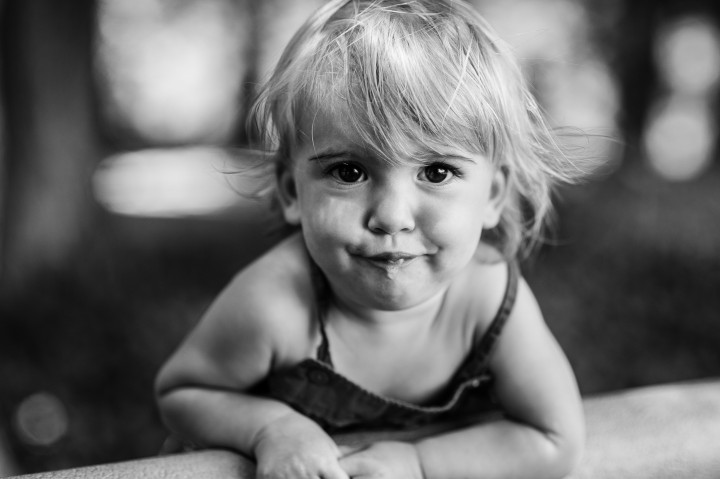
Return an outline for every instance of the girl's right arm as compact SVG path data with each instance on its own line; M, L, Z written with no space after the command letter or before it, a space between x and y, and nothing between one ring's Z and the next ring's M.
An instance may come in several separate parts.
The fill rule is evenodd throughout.
M302 316L302 281L299 286L278 284L268 284L266 273L252 266L237 277L215 302L198 325L162 368L156 380L156 391L161 415L168 428L180 436L201 446L231 448L256 459L259 478L285 478L322 477L348 479L338 465L339 449L331 438L313 421L281 402L251 395L246 392L265 377L278 357L287 357L298 346L290 340L309 336L307 322L286 320ZM271 302L268 297L271 290L273 295Z

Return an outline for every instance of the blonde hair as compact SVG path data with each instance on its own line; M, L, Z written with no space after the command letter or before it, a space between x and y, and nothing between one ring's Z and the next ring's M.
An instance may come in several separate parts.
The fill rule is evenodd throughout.
M572 182L586 173L562 151L543 118L540 108L527 87L520 69L513 56L487 23L472 7L458 0L333 0L316 12L292 38L272 75L261 90L250 116L250 126L256 128L263 148L279 163L288 162L292 147L300 141L298 124L314 112L324 111L348 123L374 153L388 161L394 161L419 147L431 152L448 145L488 156L506 174L508 193L499 224L482 237L508 258L529 250L539 239L551 206L552 187L557 183Z

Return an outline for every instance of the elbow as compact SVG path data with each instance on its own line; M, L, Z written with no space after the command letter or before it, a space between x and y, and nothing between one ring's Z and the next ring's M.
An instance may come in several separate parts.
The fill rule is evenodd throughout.
M168 389L156 386L155 390L157 407L162 423L169 429L174 432L176 428L175 426L178 421L178 417L182 416L181 412L182 408L182 398L177 394L178 390Z
M546 458L551 465L550 469L552 473L550 477L557 478L567 477L579 464L584 450L584 441L575 440L575 442L565 439L559 442L554 442L549 451Z
M157 395L157 405L160 421L168 431L178 437L191 437L193 432L198 426L196 419L196 413L197 395L195 390L182 388L174 388L160 391Z
M545 439L542 453L543 461L548 467L549 472L548 477L553 478L560 478L565 477L577 468L582 458L585 446L585 435L584 426L578 426L562 432L546 432L543 434Z
M154 381L154 392L156 401L161 408L169 396L172 396L174 392L185 388L195 383L186 368L178 367L171 357L171 360L167 361L160 369L157 374Z
M162 401L163 397L167 395L173 388L170 380L169 382L167 371L167 367L163 367L158 373L154 381L154 392L156 401L159 403Z
M182 416L188 400L186 397L187 393L183 385L172 373L166 365L160 370L155 379L154 384L154 389L155 399L160 417L163 424L172 431L176 432L177 424Z

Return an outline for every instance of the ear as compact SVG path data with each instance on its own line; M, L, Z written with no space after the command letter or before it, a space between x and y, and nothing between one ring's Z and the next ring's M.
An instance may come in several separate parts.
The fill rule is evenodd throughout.
M484 229L491 229L497 226L500 220L507 196L507 185L508 181L507 176L507 171L503 166L495 169L492 182L489 201L485 209L483 219L483 225Z
M279 164L276 171L277 191L277 195L283 214L285 221L289 224L295 226L299 225L301 219L300 210L295 179L292 168L284 164Z

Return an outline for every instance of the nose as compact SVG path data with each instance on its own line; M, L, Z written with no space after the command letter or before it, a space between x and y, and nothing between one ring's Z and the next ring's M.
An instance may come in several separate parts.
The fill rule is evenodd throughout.
M398 185L384 185L383 187L377 188L373 191L373 197L368 215L367 225L369 230L376 234L394 235L401 232L409 232L415 230L415 218L413 202L414 195L408 189Z

